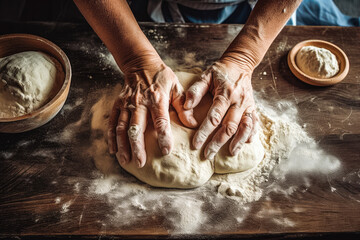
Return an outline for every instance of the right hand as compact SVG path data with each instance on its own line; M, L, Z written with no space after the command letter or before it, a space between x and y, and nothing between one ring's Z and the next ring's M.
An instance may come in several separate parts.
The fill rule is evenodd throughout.
M209 110L206 117L195 134L193 140L193 146L199 150L213 132L216 132L205 148L204 154L207 159L213 159L222 146L231 139L229 146L229 151L233 156L238 154L243 145L247 142L251 142L256 132L258 120L251 81L252 72L252 68L249 63L245 64L241 64L222 58L216 62L202 74L201 79L193 84L186 93L185 109L192 109L198 105L204 95L209 91L213 96L213 103Z
M185 110L183 106L185 99L184 90L173 71L167 66L163 62L157 54L151 54L130 60L126 66L122 69L125 75L125 83L113 106L109 121L108 136L108 140L109 150L111 154L116 154L118 160L121 165L128 163L131 159L136 162L136 165L140 168L144 166L146 162L146 150L144 135L147 126L148 116L150 112L155 129L157 133L158 143L163 154L166 155L171 152L173 144L173 137L171 132L169 112L169 103L173 106L177 112L180 120L185 126L193 128L197 126L197 122L193 116L193 110ZM130 159L130 148L133 156Z

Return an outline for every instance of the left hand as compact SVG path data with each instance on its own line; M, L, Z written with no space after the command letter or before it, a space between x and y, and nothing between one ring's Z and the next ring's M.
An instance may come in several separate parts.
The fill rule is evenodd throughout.
M215 155L226 142L232 137L232 140L229 146L229 150L232 155L236 155L244 144L251 141L256 132L256 126L258 122L258 117L256 112L256 108L253 96L253 91L251 83L252 69L221 58L216 62L202 74L201 79L192 85L186 93L186 100L184 106L185 109L192 109L197 106L205 94L210 91L214 97L213 103L208 112L207 116L195 134L193 140L193 146L197 149L201 148L212 132L221 124L221 125L205 148L205 157L208 159L213 159Z

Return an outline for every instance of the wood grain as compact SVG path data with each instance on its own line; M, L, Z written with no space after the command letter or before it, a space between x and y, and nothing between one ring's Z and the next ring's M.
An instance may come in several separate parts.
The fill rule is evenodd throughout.
M313 183L309 189L302 185L295 193L288 197L274 193L269 194L270 199L262 198L252 205L251 212L242 224L235 224L223 231L208 230L192 235L171 236L177 238L243 238L264 239L301 238L318 239L359 238L360 223L360 67L359 28L323 27L285 27L272 45L253 75L254 91L263 91L270 101L287 100L295 103L298 108L300 123L306 125L306 131L315 138L323 149L341 160L342 167L341 174L334 176L330 175L324 180L310 179ZM83 239L88 238L163 238L170 237L169 232L165 227L166 219L160 217L153 219L142 219L135 225L120 229L115 226L103 226L101 221L111 210L105 199L89 197L85 191L74 192L74 182L80 182L87 187L94 178L95 165L84 152L89 143L90 133L84 130L81 135L69 142L57 142L46 137L55 135L70 124L77 121L88 103L88 99L99 90L123 80L122 76L88 53L89 49L95 49L102 53L104 46L88 25L39 23L29 23L25 24L2 22L0 26L0 34L19 32L35 34L51 40L62 48L68 56L73 68L73 82L66 105L57 117L41 128L20 134L0 134L0 238L49 238L58 239L70 237ZM197 61L205 61L198 66L208 65L219 57L242 27L238 25L203 25L141 24L142 29L163 58L174 60L179 64L187 64L183 57L188 53L193 53ZM300 41L315 37L334 43L343 49L350 61L350 70L346 78L339 84L329 87L321 88L308 85L298 80L289 70L286 60L288 51ZM282 216L297 221L294 227L288 227L279 225L268 219L279 217L274 215L264 220L256 215L263 209L281 209ZM72 201L71 211L60 215L61 205L55 203L57 197L61 198L63 202ZM213 215L214 219L227 217L218 213ZM86 123L78 127L86 129L90 123Z

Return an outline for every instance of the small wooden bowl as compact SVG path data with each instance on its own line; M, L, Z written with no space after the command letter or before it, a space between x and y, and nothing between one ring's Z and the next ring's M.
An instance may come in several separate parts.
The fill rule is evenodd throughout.
M299 43L292 48L289 53L287 59L289 67L291 71L297 78L306 83L317 86L327 86L335 84L341 81L345 78L348 73L349 69L349 61L345 53L337 46L329 42L321 40L307 40ZM299 50L305 46L313 46L326 49L332 52L336 57L339 64L339 72L334 76L330 78L318 78L310 76L301 71L298 67L296 63L296 56Z
M24 132L42 126L52 119L62 108L65 102L69 92L72 72L70 62L65 53L56 45L48 40L34 35L24 34L10 34L0 36L0 58L24 51L39 51L45 53L54 58L60 63L62 68L60 70L64 72L64 79L58 79L54 87L56 92L54 97L42 107L28 114L12 118L0 118L0 132L9 133L15 133Z

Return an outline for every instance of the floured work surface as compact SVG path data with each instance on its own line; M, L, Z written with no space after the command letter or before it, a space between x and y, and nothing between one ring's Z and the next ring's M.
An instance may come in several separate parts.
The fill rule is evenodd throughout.
M12 135L0 134L0 234L5 235L45 237L51 235L109 236L116 235L144 236L190 234L195 236L215 234L220 237L224 235L282 234L355 233L360 231L360 175L359 148L360 116L359 103L360 49L355 48L360 32L358 28L307 27L285 27L253 75L253 82L259 107L264 105L270 115L297 124L298 130L314 141L300 144L290 153L278 152L270 176L265 174L269 169L264 168L261 174L247 178L235 187L231 179L225 179L226 184L218 184L216 178L202 187L190 190L160 189L143 184L121 169L106 165L100 170L116 174L105 178L97 168L99 162L95 159L116 160L103 152L103 133L93 125L92 108L122 80L121 74L117 71L108 52L89 28L81 25L68 25L34 24L24 25L0 23L0 33L25 32L36 34L48 33L42 36L58 44L69 56L73 69L73 79L69 98L64 108L56 118L41 128L27 133ZM240 26L143 25L144 31L169 65L177 71L185 71L190 68L205 66L218 57L239 30ZM286 54L297 42L310 38L315 34L321 39L333 42L341 47L348 56L352 67L347 78L342 82L330 88L316 88L299 82L290 72L286 64ZM287 155L288 161L276 161L282 154ZM284 139L295 139L302 136L298 134L291 138L288 132ZM203 44L205 38L208 44Z

